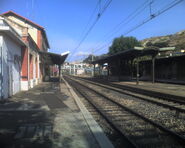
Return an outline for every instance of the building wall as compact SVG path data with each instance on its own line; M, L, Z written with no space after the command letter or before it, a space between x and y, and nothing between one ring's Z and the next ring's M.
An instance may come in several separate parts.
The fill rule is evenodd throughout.
M76 75L80 75L85 74L85 69L77 69L76 73L78 74Z
M41 31L39 29L37 32L37 44L40 50L43 50L42 45L42 38Z
M29 61L29 49L28 47L24 47L23 46L22 51L21 60L22 58L21 67L21 90L28 90L29 88L29 63L28 65ZM21 38L23 39L22 40L26 43L28 43L28 40L26 36L25 36Z
M34 41L38 46L40 50L43 50L47 51L47 49L45 41L44 42L42 31L39 29L38 29L35 27L27 23L26 24L23 20L16 18L18 17L12 16L8 16L8 21L17 32L21 35L22 35L24 31L24 29L15 24L18 24L23 27L26 27L28 30L28 32Z
M12 17L8 17L7 22L15 29L18 34L22 35L23 30L23 26L13 21L15 20L10 18Z
M62 68L62 72L67 74L76 75L81 75L86 73L86 68L92 67L88 65L90 64L82 63L71 63L69 64L67 63L63 65Z
M17 43L15 43L12 39L5 35L0 35L2 36L2 40L3 58L2 56L3 64L3 69L2 73L3 77L3 89L2 87L3 96L4 98L8 98L10 96L15 94L21 90L21 46Z
M26 47L22 47L21 56L22 59L21 64L21 86L20 84L21 90L28 90L28 89L33 87L39 83L40 82L42 82L42 77L44 76L44 72L45 64L44 66L42 62L41 64L41 58L38 51L39 49L47 52L47 42L43 39L46 39L44 37L43 30L42 30L34 25L30 24L27 22L15 16L7 16L9 15L5 16L5 20L21 35L22 39L28 46ZM30 55L32 55L32 59L31 57Z
M0 83L0 98L2 98L3 94L3 81L2 79L3 75L2 70L2 66L3 62L2 64L3 60L2 57L3 59L2 52L3 48L2 50L3 38L1 34L0 37L0 78L1 76Z
M22 86L21 84L22 90L27 90L42 81L44 65L40 67L39 61L40 63L40 57L38 53L34 53L33 62L30 66L29 61L30 56L29 55L33 50L38 50L33 47L30 47L33 49L28 48L28 50L26 54L28 54L28 56L23 59L25 60L24 62L23 75L27 75L27 80L23 79L22 80ZM43 40L43 36L42 31L34 26L30 25L22 20L14 16L8 16L8 20L12 20L11 21L7 21L12 25L13 28L19 32L23 32L20 34L23 35L23 39L25 42L28 35L27 34L28 32L35 43L36 43L40 50L43 50L47 52L47 48L44 38ZM28 38L27 43L32 44L32 43ZM38 59L36 64L35 58L36 59ZM19 24L20 26L16 25ZM22 28L20 27L21 25L22 27ZM25 73L29 72L28 73L28 74ZM38 75L36 74L37 72L38 74ZM31 76L31 77L28 76L32 75ZM27 58L27 62L26 60ZM36 69L37 68L39 69Z
M38 54L37 56L36 69L36 83L37 85L40 81L41 82L40 69L40 63L39 65L40 61L40 56Z
M21 54L22 60L22 66L21 64L22 70L22 76L21 74L22 78L22 81L28 81L29 77L28 79L28 57L29 59L28 54L29 53L28 49L29 51L28 47L23 47L22 50L22 56ZM28 43L27 42L27 40L25 36L24 38L22 38L24 42Z
M32 26L17 18L13 16L8 16L8 20L9 19L19 24L24 27L27 27L28 28L28 32L31 36L35 42L36 44L37 42L37 28L36 28ZM12 25L18 32L20 32L22 31L18 31L21 29L18 30L18 28L16 26Z

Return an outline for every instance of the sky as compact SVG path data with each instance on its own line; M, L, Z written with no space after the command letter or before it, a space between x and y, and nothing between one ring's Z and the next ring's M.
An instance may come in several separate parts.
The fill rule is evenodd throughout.
M71 53L67 60L70 61L78 60L82 60L90 54L92 53L96 55L104 54L108 52L108 48L111 44L114 38L122 35L127 36L133 36L140 40L151 37L164 35L173 34L180 31L185 30L185 0L179 4L157 17L133 31L127 34L126 33L131 29L142 22L152 14L156 14L166 6L175 0L153 0L151 6L147 3L150 0L113 0L98 20L97 22L83 42L78 46L80 42L83 38L88 29L93 23L97 19L98 13L102 11L105 5L109 0L0 0L0 13L2 13L11 10L23 16L44 27L46 31L50 46L49 52L60 53L58 54L68 51ZM136 11L136 14L129 19L127 18ZM138 8L142 8L140 12ZM150 14L150 7L152 12ZM117 25L121 23L122 21L122 25Z

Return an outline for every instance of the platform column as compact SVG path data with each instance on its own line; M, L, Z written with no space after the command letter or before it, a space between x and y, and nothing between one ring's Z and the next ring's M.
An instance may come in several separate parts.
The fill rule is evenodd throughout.
M70 72L69 72L71 76L72 72L72 65L70 63Z
M137 65L136 68L137 66L136 70L137 68L136 72L137 70L136 77L136 83L138 86L139 82L139 60L137 60Z
M152 59L152 83L155 83L155 56L153 56Z
M61 82L61 64L59 64L59 82Z
M95 64L93 64L92 75L94 78L95 74Z
M75 64L72 66L74 66L73 69L73 73L74 71L73 75L75 75Z
M101 76L101 64L99 64L99 76Z
M107 81L109 78L110 72L109 68L110 70L109 63L107 63L107 64Z
M121 69L120 71L121 67L121 62L119 58L118 63L118 81L120 81Z
M55 65L52 65L52 76L56 75L54 73Z
M131 78L132 80L133 76L133 60L131 60L130 70Z

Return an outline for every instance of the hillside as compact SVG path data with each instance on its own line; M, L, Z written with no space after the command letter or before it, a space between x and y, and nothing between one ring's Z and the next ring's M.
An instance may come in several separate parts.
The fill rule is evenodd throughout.
M155 45L163 47L166 46L166 47L173 46L177 48L175 49L185 49L185 30L178 32L174 34L170 35L155 37L148 38L141 41L142 45L144 46L148 46Z

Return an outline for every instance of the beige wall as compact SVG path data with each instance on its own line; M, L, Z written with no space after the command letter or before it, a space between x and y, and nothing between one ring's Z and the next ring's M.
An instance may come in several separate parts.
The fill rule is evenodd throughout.
M37 28L36 28L32 26L17 18L13 16L8 16L8 20L9 19L15 22L24 27L27 27L28 28L28 32L31 36L35 42L36 44L37 42ZM20 32L20 28L19 30L14 24L13 26L15 29L16 30L19 32Z

